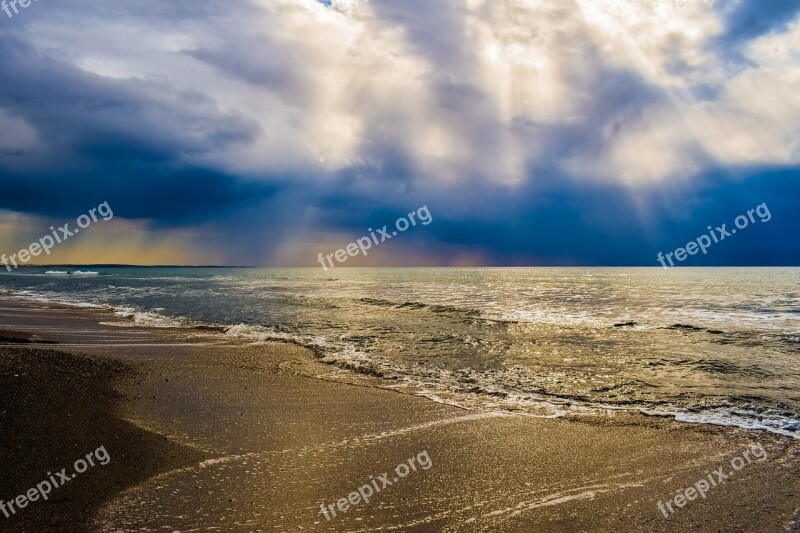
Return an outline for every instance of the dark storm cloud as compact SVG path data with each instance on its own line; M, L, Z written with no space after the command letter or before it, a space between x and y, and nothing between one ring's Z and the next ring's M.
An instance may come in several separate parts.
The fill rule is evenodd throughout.
M259 133L258 124L241 116L223 111L213 101L199 91L180 91L163 82L140 80L115 80L80 71L54 58L37 53L28 43L13 37L0 37L0 77L5 81L0 87L0 107L11 110L15 118L23 120L35 128L40 142L26 150L0 156L0 186L5 192L0 198L0 207L40 214L67 214L84 208L88 198L115 199L126 207L124 216L174 219L184 217L195 218L202 212L225 209L250 198L272 193L273 188L262 184L248 184L233 176L180 163L180 157L205 154L234 144L251 142Z
M622 187L572 183L562 176L544 177L546 184L518 191L514 194L487 193L486 202L496 204L471 213L455 213L450 210L453 198L431 198L427 204L435 220L424 231L404 236L435 249L435 243L446 243L454 249L475 252L490 259L485 264L495 266L556 265L592 265L657 266L657 252L667 253L708 232L707 226L732 228L735 218L765 202L773 218L767 222L758 222L721 243L707 254L690 257L684 266L764 265L780 266L800 264L800 250L794 237L800 225L800 184L797 180L800 168L777 170L749 168L740 173L752 177L741 182L730 179L729 171L717 169L701 177L691 189L675 195L668 187L652 191L647 199L648 213L644 217L636 203ZM354 236L363 233L363 228L381 221L391 221L405 213L398 209L374 209L354 212L349 205L341 211L331 212L329 222L348 229ZM442 263L446 265L449 257L442 255Z
M276 188L267 184L243 182L235 177L202 169L182 168L171 170L165 167L150 165L134 166L100 159L97 164L102 168L89 172L78 172L63 170L57 173L28 175L21 179L11 179L6 175L0 175L3 191L3 208L42 215L66 217L106 200L116 207L119 216L131 219L151 219L157 224L166 226L201 221L267 198L275 193Z

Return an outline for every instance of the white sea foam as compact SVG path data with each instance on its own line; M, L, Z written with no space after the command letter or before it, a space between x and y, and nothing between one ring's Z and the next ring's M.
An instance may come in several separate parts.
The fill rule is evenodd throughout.
M746 417L731 410L721 410L711 410L699 413L678 413L674 415L676 420L689 423L717 425L721 426L736 427L749 430L760 430L800 439L800 420L793 420L775 416L759 416L755 414Z
M88 276L99 275L99 272L93 271L83 271L77 270L79 271L46 271L44 275L63 276L69 275L84 276Z
M10 289L9 293L11 297L21 300L49 304L54 304L85 308L102 308L106 306L94 303L82 301L66 296L48 292L40 292L25 290Z
M225 327L225 335L234 338L257 344L278 341L289 341L304 344L308 343L302 336L283 332L278 332L272 329L263 326L242 324L230 326Z
M150 311L143 311L133 307L115 307L115 315L123 318L132 320L134 325L142 327L157 328L179 328L191 326L192 324L189 320L182 318L175 318L166 316L160 313L156 310ZM101 322L102 325L115 326L128 326L131 324L124 322Z

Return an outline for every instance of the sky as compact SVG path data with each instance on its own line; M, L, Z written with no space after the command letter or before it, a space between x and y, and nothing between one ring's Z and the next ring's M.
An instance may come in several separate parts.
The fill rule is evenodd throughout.
M738 265L800 265L800 3L794 0L139 0L41 0L0 15L0 251L9 254L107 201L115 218L95 224L35 263L209 264L275 266L319 266L317 259L425 205L433 219L347 262L346 266L659 266L656 254L670 252L749 211L765 203L770 215L683 262L685 266Z

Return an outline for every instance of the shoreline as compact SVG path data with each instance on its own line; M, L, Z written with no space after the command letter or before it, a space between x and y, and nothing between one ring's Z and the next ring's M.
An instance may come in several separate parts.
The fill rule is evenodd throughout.
M135 311L131 308L73 302L31 299L16 295L11 291L0 290L0 302L9 297L20 305L41 305L101 314L105 319L100 325L112 325L171 334L220 334L219 342L241 345L262 344L273 344L297 346L311 352L317 361L325 362L331 380L342 383L365 385L424 398L434 402L467 410L499 410L542 418L567 418L585 416L604 416L610 412L669 419L685 424L741 429L747 431L762 431L800 441L800 433L775 426L776 419L754 418L754 412L739 416L705 411L694 412L674 406L663 407L657 406L607 403L582 397L529 394L523 399L513 393L503 389L497 394L491 392L477 393L449 389L441 383L437 383L433 390L421 389L418 382L404 384L405 391L383 377L392 370L378 364L369 369L356 361L341 360L322 347L302 340L264 333L246 332L252 326L245 324L225 324L197 321L184 317L170 317L147 311ZM312 371L309 375L323 380L323 375ZM795 419L791 419L786 427L796 427ZM505 398L510 396L516 398L504 404ZM230 335L230 330L242 330L234 333Z
M102 325L111 312L13 301L0 299L0 349L5 380L21 372L36 372L37 381L23 381L18 389L0 387L1 405L18 405L38 392L37 383L57 383L67 368L85 369L80 395L65 384L49 388L35 417L13 434L19 443L3 446L9 477L0 477L0 498L10 499L42 478L41 469L62 468L105 443L114 468L146 466L136 478L120 470L105 470L114 490L89 488L98 471L91 469L63 491L76 491L62 507L65 523L86 524L82 529L128 531L169 526L181 530L218 524L218 516L247 529L367 530L371 527L450 531L570 529L676 531L682 527L711 532L723 525L756 531L798 531L800 445L795 440L758 431L692 424L633 414L583 418L540 419L519 415L469 411L394 391L319 379L326 366L301 347L289 344L242 345L213 332ZM762 443L770 460L754 465L701 501L681 508L666 520L656 506L757 442ZM332 501L424 449L429 452L433 467L391 487L368 505L356 505L329 522L320 514L319 503ZM52 511L54 499L25 508L25 520L41 526ZM52 406L74 411L74 416L55 416ZM101 440L125 443L131 450L114 449ZM9 344L2 339L58 342ZM97 416L107 417L108 425L85 422ZM270 494L282 494L280 503L268 499ZM30 449L27 462L19 450Z

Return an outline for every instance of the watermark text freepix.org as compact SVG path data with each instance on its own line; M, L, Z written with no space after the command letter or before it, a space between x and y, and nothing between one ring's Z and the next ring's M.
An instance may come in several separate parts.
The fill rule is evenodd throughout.
M42 481L25 493L7 501L0 500L0 511L8 518L16 514L17 510L27 507L28 504L37 500L41 497L43 500L47 500L53 488L58 488L76 477L78 474L86 472L90 466L96 466L95 459L104 466L110 462L111 458L103 445L94 451L89 453L83 458L76 460L73 466L75 472L70 475L67 473L66 468L62 469L54 475L50 472L46 472L49 479Z
M705 500L708 491L726 481L737 471L741 470L745 465L752 463L750 456L751 452L754 458L762 462L767 459L767 453L760 443L752 444L750 449L744 451L741 456L737 456L732 459L730 463L733 470L726 474L723 466L712 472L706 472L707 477L698 481L692 486L686 488L665 503L659 500L657 504L658 508L666 519L674 513L673 504L678 508L682 508L690 501L696 500L699 495Z
M688 255L696 255L698 251L702 251L704 255L712 244L712 238L714 244L718 243L736 233L738 229L745 229L751 222L755 224L756 220L752 213L757 214L761 222L768 222L771 218L771 214L765 202L755 208L747 211L747 215L738 215L734 221L735 227L727 231L727 224L723 224L714 230L710 225L706 228L710 231L709 235L702 235L696 239L688 243L685 248L677 248L674 252L670 252L665 255L661 252L658 253L657 260L665 269L668 268L664 258L669 262L669 266L675 266L672 259L673 255L679 261L684 261Z
M19 8L16 6L18 5L22 8L28 8L33 1L39 1L37 0L2 0L0 3L0 8L7 14L9 18L12 18L15 14L19 14Z
M326 272L329 271L325 261L327 260L331 268L335 266L333 262L334 257L338 263L343 263L350 257L354 257L360 254L367 256L367 251L372 247L373 241L376 246L398 235L398 231L403 232L407 230L411 226L416 226L415 215L425 227L433 221L427 205L418 209L416 212L412 211L405 217L400 217L395 223L396 231L388 231L388 226L375 230L368 228L371 236L365 236L347 245L344 249L340 249L324 256L321 252L318 255L318 261Z
M382 490L392 485L408 475L409 473L417 471L417 463L424 471L432 467L432 461L425 449L414 457L409 458L406 462L398 464L394 471L395 476L390 480L389 473L385 472L376 478L370 475L370 482L365 484L355 491L351 492L346 498L342 498L338 500L333 504L326 505L325 503L320 504L320 514L324 515L327 521L329 521L337 516L336 509L343 513L347 511L351 505L354 506L362 502L369 503L370 499Z
M17 260L21 263L27 263L34 257L41 255L43 252L50 256L52 248L80 232L80 230L88 227L94 222L98 221L98 213L104 222L112 219L114 215L107 201L96 207L91 209L88 214L84 214L79 217L76 222L78 228L71 230L69 223L65 224L57 229L51 226L52 235L46 235L26 248L8 257L4 254L0 257L0 261L6 268L10 272L14 268L18 268Z

